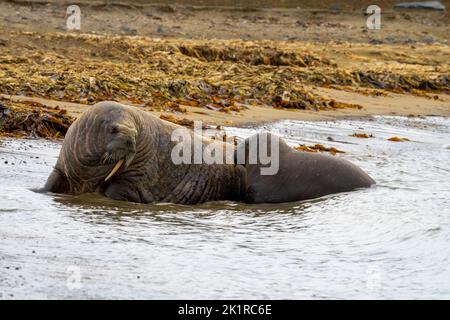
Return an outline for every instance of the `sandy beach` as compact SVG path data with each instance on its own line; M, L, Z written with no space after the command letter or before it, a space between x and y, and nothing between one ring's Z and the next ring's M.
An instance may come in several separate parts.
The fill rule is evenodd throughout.
M318 121L344 119L366 117L377 115L422 116L450 116L450 99L449 95L441 94L438 101L427 98L408 95L392 94L388 97L379 97L367 96L352 92L348 92L332 89L322 89L318 91L326 96L346 102L356 102L364 108L360 110L350 109L328 110L318 112L309 110L300 111L296 110L277 109L269 107L259 106L255 106L250 109L243 112L228 114L206 109L201 111L194 107L186 107L187 111L182 116L174 115L176 117L194 121L202 121L209 125L228 125L239 126L256 125L267 122L272 122L282 119L295 120ZM77 118L85 111L89 108L89 105L37 98L17 96L1 95L0 98L4 101L19 102L23 101L34 102L38 102L51 107L58 107L66 110L70 116ZM158 111L147 111L157 116L166 115L166 112Z
M291 7L289 1L281 8L235 7L188 5L182 3L153 5L125 2L93 3L81 2L82 26L80 32L66 29L66 3L51 1L0 1L0 45L0 85L1 103L17 112L23 107L42 108L48 106L67 110L67 115L76 118L92 104L105 100L113 100L138 107L170 121L190 126L193 120L201 120L210 125L245 125L276 121L280 119L325 120L376 115L431 116L448 116L450 112L450 81L449 16L447 12L393 10L391 1L383 2L383 26L381 30L368 30L360 6L322 4L318 7L306 1L303 8Z

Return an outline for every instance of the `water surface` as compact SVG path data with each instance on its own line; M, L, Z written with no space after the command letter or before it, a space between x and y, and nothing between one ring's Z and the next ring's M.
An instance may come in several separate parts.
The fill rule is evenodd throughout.
M114 201L95 195L71 196L49 195L32 192L31 188L42 186L56 160L60 144L41 140L0 140L0 298L117 298L182 299L271 298L275 299L316 298L450 298L450 120L445 118L417 118L377 117L372 120L324 122L285 121L259 128L227 128L230 134L246 137L258 130L270 130L284 137L291 145L320 143L346 151L342 156L362 167L378 182L376 187L303 202L281 204L251 205L229 202L210 203L197 206L161 205L143 205ZM373 133L374 138L360 139L348 136L355 132ZM386 141L391 136L407 137L412 141L398 143Z

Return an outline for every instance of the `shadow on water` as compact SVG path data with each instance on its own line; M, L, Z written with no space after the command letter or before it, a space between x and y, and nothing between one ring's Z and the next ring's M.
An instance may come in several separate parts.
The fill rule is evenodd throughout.
M70 195L49 195L54 201L59 211L74 220L84 224L135 227L139 225L149 227L159 226L168 231L180 228L189 233L196 233L200 230L206 231L217 230L222 230L245 233L251 231L257 232L264 230L270 230L278 232L295 232L309 226L306 222L308 209L321 204L325 206L327 201L341 197L346 194L332 195L307 201L275 204L246 204L241 202L221 201L205 203L191 206L168 203L158 204L140 204L113 200L98 194Z
M231 213L241 214L243 213L251 217L258 217L259 215L274 214L302 214L304 209L316 204L326 201L342 194L336 194L314 199L303 201L283 203L275 203L247 204L242 202L226 201L218 201L210 202L194 205L183 205L171 203L145 204L114 200L107 198L100 194L90 193L92 194L73 195L47 194L64 207L74 208L76 211L100 214L114 218L130 216L156 216L163 213L185 214L187 213L196 214L198 218L211 216L224 211Z

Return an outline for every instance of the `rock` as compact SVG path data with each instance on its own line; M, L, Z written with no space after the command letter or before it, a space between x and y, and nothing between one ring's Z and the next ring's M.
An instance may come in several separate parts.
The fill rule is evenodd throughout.
M375 45L382 44L384 43L383 40L375 39L371 39L370 38L369 43Z
M436 42L437 41L433 38L435 37L429 36L425 36L421 38L421 42L428 44L432 44Z
M408 38L404 40L403 43L404 44L416 44L417 42L416 40L409 38ZM413 49L417 48L415 46L411 46L412 50Z
M175 13L176 11L175 7L170 5L163 5L158 8L159 10L160 11L166 13Z
M337 13L341 12L342 10L342 9L339 5L335 4L331 4L329 8L331 12L336 14Z
M127 34L128 35L136 35L137 33L137 29L133 28L128 27L130 26L124 25L123 25L121 29L122 29L123 33Z
M394 5L394 8L399 9L421 9L438 10L443 11L447 8L439 1L425 1L423 2L413 2L401 3Z

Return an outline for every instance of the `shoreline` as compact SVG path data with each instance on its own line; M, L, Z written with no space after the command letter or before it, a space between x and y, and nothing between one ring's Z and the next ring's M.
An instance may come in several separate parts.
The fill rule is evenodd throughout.
M328 98L350 103L355 103L362 106L362 109L348 108L316 111L312 110L283 109L266 106L251 106L246 110L238 112L231 111L226 113L205 108L186 106L186 113L179 113L148 110L152 108L136 106L126 101L118 101L118 102L137 107L158 117L167 116L177 120L194 121L203 121L206 125L216 126L251 127L283 120L316 121L327 121L368 118L372 116L408 116L412 117L433 116L450 117L450 94L438 94L439 100L427 97L418 96L410 94L398 94L390 93L386 96L369 96L362 93L324 88L315 88L315 91ZM34 97L0 94L0 101L7 101L11 103L19 102L36 102L53 108L57 107L66 110L68 115L77 118L91 105L62 101L52 100Z
M279 109L271 107L253 106L248 110L232 114L195 107L187 107L187 112L179 115L169 112L150 111L138 106L134 106L152 114L162 120L173 122L179 125L186 126L192 129L194 121L203 121L202 127L220 131L225 127L246 128L255 128L285 120L298 121L319 122L351 120L365 120L370 121L375 116L424 117L450 117L450 95L446 94L440 96L438 101L428 98L402 94L392 97L368 97L358 93L350 92L341 93L341 90L327 89L332 91L327 94L348 95L351 100L357 94L362 101L363 109L352 109L348 108L335 110L323 110L319 111ZM44 99L34 97L12 96L0 94L0 102L6 100L12 103L36 102L50 108L55 108L75 120L92 105ZM44 139L54 141L62 141L65 135L55 134L57 135L31 137L29 133L25 134L10 132L12 133L0 133L0 139L7 138L12 140L34 138ZM405 104L409 99L419 100L419 104ZM379 102L373 105L367 103L373 100ZM391 104L385 103L386 99L390 99ZM174 119L181 120L181 123L173 120ZM395 106L391 109L393 101Z

